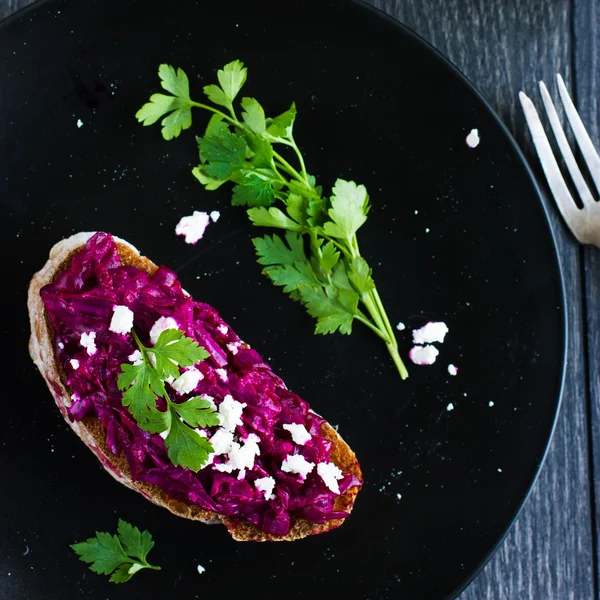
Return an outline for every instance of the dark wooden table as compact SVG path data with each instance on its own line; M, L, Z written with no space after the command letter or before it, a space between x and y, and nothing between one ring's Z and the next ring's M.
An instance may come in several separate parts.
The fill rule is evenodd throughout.
M580 248L561 222L553 205L549 202L565 276L569 322L568 366L561 411L547 459L536 484L517 521L493 558L461 596L459 600L598 600L598 528L596 503L600 501L600 385L597 366L600 360L600 252L594 248ZM555 73L562 73L595 143L600 142L598 104L600 89L600 0L369 0L373 4L407 25L435 46L467 75L504 121L527 154L536 172L540 175L517 100L520 89L536 97L536 82L542 79L550 83ZM0 19L28 4L32 0L0 0Z

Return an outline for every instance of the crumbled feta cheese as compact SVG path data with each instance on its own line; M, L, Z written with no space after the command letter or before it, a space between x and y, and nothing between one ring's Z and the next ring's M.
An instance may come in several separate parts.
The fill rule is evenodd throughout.
M197 565L197 570L199 574L203 574L206 570L203 566L199 565Z
M250 434L243 445L233 442L232 448L228 454L228 462L214 466L216 470L229 473L235 470L253 469L254 465L255 459L260 453L260 449L258 445L260 438L254 434Z
M429 345L424 346L414 346L409 352L409 357L413 363L421 366L433 364L438 356L439 352L436 347Z
M293 442L297 444L302 446L306 444L312 437L303 424L284 424L283 428L291 433L292 438Z
M232 343L228 343L227 346L228 350L235 356L238 352L240 344L241 346L240 342L234 342Z
M246 473L246 469L240 469L237 478L238 480L242 480L245 479Z
M135 366L137 366L143 363L143 356L140 350L135 350L132 354L128 356L128 360Z
M202 394L200 399L204 400L209 403L210 408L214 411L218 411L216 405L212 396L206 394Z
M175 380L171 384L172 388L179 394L186 394L194 390L198 384L204 377L202 373L197 369L193 367L190 367Z
M58 346L60 349L64 349L64 343L62 342L58 342Z
M126 334L132 329L133 325L134 314L127 306L121 305L113 305L113 315L109 326L109 330L119 334Z
M228 375L226 370L222 368L217 368L219 369L215 369L215 371L220 378L223 382L227 382L228 380Z
M175 231L176 235L184 235L186 243L191 244L195 244L202 238L207 227L210 221L208 214L206 212L194 211L192 215L183 217L176 226Z
M396 326L396 328L398 331L402 331L406 329L406 327L404 323L403 322L399 322Z
M396 494L398 500L400 500L402 497L403 496L399 493Z
M71 359L70 362L71 365L74 370L76 370L79 368L80 364L78 360L76 359Z
M226 395L219 406L219 412L221 419L221 426L227 431L233 432L237 426L241 426L242 422L241 418L243 410L247 405L245 403L241 403L233 399L232 395Z
M467 134L466 141L467 145L471 148L474 148L478 146L480 142L480 138L477 129L472 129L468 135Z
M217 328L223 335L226 335L228 332L228 327L225 325L224 324L220 324Z
M218 455L230 453L233 448L233 433L225 430L221 426L213 435L210 439L211 445L213 446L214 454Z
M166 330L171 329L178 329L179 325L172 317L160 317L153 325L150 331L150 339L152 344L156 344L161 333Z
M418 345L434 343L436 342L443 343L445 336L449 331L447 325L443 322L430 322L421 328L413 331L413 343Z
M458 372L458 368L455 365L451 364L449 364L447 369L449 374L452 376L456 376Z
M220 217L221 216L219 211L218 211L215 210L210 212L210 218L213 222L217 222Z
M453 403L449 403L446 408L447 408L448 413L449 412L453 410L454 410L454 406Z
M77 393L73 393L70 397L72 402L73 403L79 400L80 398Z
M80 128L82 127L84 123L83 122L81 119L78 119L76 123L77 127Z
M97 352L97 348L95 342L96 332L90 332L81 334L80 342L81 346L85 348L87 352L90 356L95 354Z
M270 476L256 479L254 483L257 490L264 493L265 501L271 498L275 484L276 483L274 478Z
M314 468L314 463L307 461L302 455L298 454L296 455L288 455L282 463L281 468L282 471L292 473L298 473L304 479Z
M488 405L489 407L493 407L494 406L494 402L493 401L489 401Z
M334 464L330 462L328 463L317 463L317 472L327 487L333 492L339 495L340 493L338 481L343 478L343 472Z
M160 437L164 440L169 435L170 429L170 428L164 431L159 433Z

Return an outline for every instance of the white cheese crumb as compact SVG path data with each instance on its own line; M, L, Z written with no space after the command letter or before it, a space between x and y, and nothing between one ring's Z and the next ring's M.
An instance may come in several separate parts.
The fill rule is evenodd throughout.
M234 343L229 343L226 345L229 351L234 355L238 354L239 348L241 344L240 342L232 342Z
M428 344L438 342L443 344L445 336L449 332L447 325L443 322L428 322L426 325L419 329L413 331L413 344Z
M80 364L78 360L76 359L71 359L70 362L71 365L74 370L76 370L79 368Z
M58 342L58 346L60 349L64 349L64 343L60 342Z
M449 403L446 408L448 410L446 411L450 411L454 410L454 407L453 403Z
M242 422L241 418L244 408L248 405L245 403L241 403L233 399L232 395L226 395L219 406L219 412L222 427L227 431L233 432L237 426L241 426Z
M86 350L89 356L93 355L97 352L97 348L95 342L96 332L90 332L81 334L80 343Z
M425 228L425 232L428 233L430 232L430 229L429 228Z
M396 494L398 500L400 500L402 497L403 496L399 493Z
M135 350L132 354L128 356L128 360L135 366L137 366L143 363L143 356L140 350Z
M113 305L113 315L109 326L109 330L119 334L126 334L132 329L133 325L134 314L127 306L119 305Z
M298 454L299 455L288 455L282 463L281 470L285 472L300 474L302 478L306 478L309 473L313 471L315 465L311 462L307 461L302 455Z
M171 384L172 388L179 394L186 394L194 390L198 384L204 377L202 373L194 367L190 367L175 380Z
M77 393L73 393L70 397L72 402L73 403L79 400L80 398Z
M399 322L396 326L396 328L398 331L402 331L406 329L406 327L404 323L403 322Z
M220 217L221 216L219 211L214 210L210 212L210 218L213 222L217 222Z
M206 570L203 566L199 565L197 565L197 570L199 574L203 574Z
M78 119L76 123L77 127L80 128L82 127L84 123L83 122L81 119Z
M502 469L501 468L496 469L499 470L497 471L501 473L502 471Z
M451 364L449 364L447 369L449 374L452 376L456 376L458 372L458 368L455 365Z
M489 407L493 407L494 406L494 402L492 401L491 400L488 404Z
M164 440L168 435L170 431L170 428L164 431L159 433L160 437Z
M258 490L264 493L265 500L269 500L272 495L275 484L276 483L274 478L270 476L256 479L254 483L257 490Z
M220 324L217 328L223 335L226 335L228 332L228 327L225 325L224 324Z
M191 244L195 244L202 238L207 227L210 221L208 214L206 212L194 211L192 215L183 217L176 226L175 231L176 235L184 235L186 243Z
M478 129L472 129L468 135L467 134L466 141L467 145L471 148L474 148L478 146L480 142L480 138L478 133Z
M343 472L334 464L330 462L328 463L319 463L317 466L317 472L327 487L334 493L339 495L340 493L338 481L343 478Z
M215 371L219 377L220 377L223 382L227 382L228 381L228 377L227 372L225 369L221 368L217 369L215 369Z
M413 363L421 366L433 364L438 356L439 352L435 347L430 345L422 346L417 345L412 348L409 352L409 357Z
M213 397L207 394L202 394L200 398L208 402L210 407L213 411L217 411L217 408Z
M243 470L245 475L245 469L253 469L256 456L260 455L260 449L258 445L260 438L254 434L250 434L243 445L233 442L232 448L228 454L228 462L214 466L215 469L220 471L229 473L235 470Z
M293 442L299 445L303 446L311 439L311 435L303 424L284 424L283 428L291 433L291 435Z
M238 480L242 480L245 479L246 473L246 469L240 469L237 478Z
M156 344L161 333L166 330L171 329L178 329L179 325L172 317L160 317L153 325L150 331L150 337L152 344Z
M221 426L213 435L210 439L211 444L213 447L214 453L215 455L228 454L233 448L233 433L225 430Z

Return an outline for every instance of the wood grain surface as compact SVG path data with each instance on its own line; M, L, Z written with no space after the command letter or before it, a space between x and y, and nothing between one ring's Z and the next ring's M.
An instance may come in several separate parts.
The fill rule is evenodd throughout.
M492 559L461 595L459 600L579 600L598 599L597 538L599 533L596 512L600 490L600 382L596 365L600 363L600 255L597 249L578 247L560 219L551 201L546 201L564 269L569 320L568 369L559 419L546 461L532 492L515 524ZM523 90L539 105L536 82L542 79L550 84L558 71L567 82L595 142L599 142L598 121L600 7L597 0L369 0L372 4L405 24L423 37L451 60L476 86L515 136L541 181L541 175L517 100L518 91ZM31 0L0 0L0 19L29 4ZM402 57L398 57L398 74L402 72Z

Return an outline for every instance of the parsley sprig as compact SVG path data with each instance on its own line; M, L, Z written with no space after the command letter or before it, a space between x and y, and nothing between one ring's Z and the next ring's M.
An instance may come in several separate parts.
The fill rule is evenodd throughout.
M204 135L197 138L201 163L191 171L207 190L214 190L229 181L234 184L231 204L248 207L248 216L254 225L285 230L284 237L274 234L253 240L260 264L264 266L263 273L295 300L301 302L317 321L315 332L324 334L336 332L350 335L354 319L360 321L384 340L402 379L409 376L399 354L396 338L373 280L371 269L360 253L356 232L366 221L370 205L367 189L353 181L337 180L329 196L325 195L313 176L308 174L302 154L294 139L295 105L280 115L269 119L257 99L245 97L240 100L241 112L239 116L233 103L247 79L247 70L238 59L224 66L217 74L219 85L204 86L204 94L212 104L196 102L190 96L188 77L182 69L163 64L158 69L162 88L172 95L153 94L135 115L146 126L161 120L163 138L167 140L175 138L192 124L191 108L200 108L212 113ZM296 157L297 169L275 148L286 148Z
M110 575L110 581L114 583L122 583L128 581L134 574L143 569L160 570L160 567L149 564L146 559L149 552L154 546L151 534L146 530L142 532L136 527L123 520L119 520L118 527L118 536L103 532L96 532L96 536L88 539L84 542L74 544L70 546L83 562L90 563L90 568L94 573Z
M209 356L208 352L195 341L185 336L183 330L169 329L162 332L154 346L145 348L132 328L132 334L141 354L141 362L137 364L123 364L117 382L118 388L124 392L122 402L126 406L141 428L151 433L167 433L164 442L167 449L169 458L174 465L186 467L195 472L199 471L207 462L213 450L211 443L197 432L195 427L208 427L218 425L221 420L208 401L198 397L194 397L182 403L176 403L171 400L166 390L164 382L171 377L176 378L180 376L179 367L191 367ZM166 411L159 410L156 402L161 397L166 404Z

